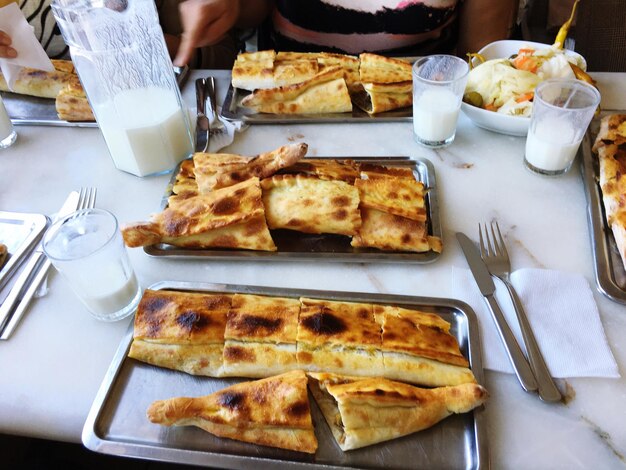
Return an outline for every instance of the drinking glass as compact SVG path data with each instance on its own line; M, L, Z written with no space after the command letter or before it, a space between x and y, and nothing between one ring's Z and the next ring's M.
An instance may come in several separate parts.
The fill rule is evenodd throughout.
M3 102L0 96L0 149L9 147L16 141L17 135Z
M122 319L133 313L141 298L141 289L129 260L115 216L108 211L94 208L80 210L55 222L44 234L42 246L45 254L69 284L71 288L95 318L105 321L114 321Z
M153 0L53 0L52 9L65 41L69 45L71 56L115 165L118 169L140 176L169 172L182 160L191 155L193 144L188 115L184 107Z
M569 170L576 156L579 147L588 126L600 102L600 94L596 88L582 81L570 79L551 79L540 83L535 90L531 119L526 143L524 163L527 168L536 173L551 176L561 175Z
M420 59L413 64L413 122L415 139L420 144L430 148L439 148L448 146L454 141L458 117L470 67L465 61L457 57L448 55L432 55Z

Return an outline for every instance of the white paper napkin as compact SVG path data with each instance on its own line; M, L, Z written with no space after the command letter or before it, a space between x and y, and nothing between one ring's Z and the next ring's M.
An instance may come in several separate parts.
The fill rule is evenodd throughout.
M16 77L22 67L27 67L47 71L53 71L54 67L42 46L37 39L34 33L34 29L29 25L20 9L16 3L12 3L0 9L0 29L6 32L12 39L12 46L17 52L17 58L0 59L0 69L8 85L11 90Z
M525 308L528 319L552 376L557 378L574 377L603 377L616 378L620 377L617 365L608 345L593 295L586 279L581 275L545 269L521 269L511 274L511 280ZM479 321L484 368L512 374L512 369L488 308L469 269L453 268L452 282L454 295L469 304L475 311ZM523 342L517 319L506 288L501 281L494 278L497 288L496 297L510 326L523 349Z
M208 151L211 153L216 153L233 142L235 137L236 133L245 131L249 126L242 121L231 121L224 119L221 115L221 108L218 106L217 119L224 125L226 132L218 134L214 134L209 141L209 147ZM195 137L196 123L196 110L194 106L193 108L188 108L192 130L192 133ZM211 118L210 125L213 126L215 122L215 118Z

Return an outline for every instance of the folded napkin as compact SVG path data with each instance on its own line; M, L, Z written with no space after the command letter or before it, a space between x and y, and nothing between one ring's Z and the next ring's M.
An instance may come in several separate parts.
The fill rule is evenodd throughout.
M617 365L608 345L593 295L586 279L581 275L545 269L521 269L511 274L511 280L525 308L528 319L552 376L557 378L574 377L620 377ZM469 304L475 311L479 321L484 368L509 373L513 371L489 310L469 270L453 268L452 282L455 296ZM502 282L494 278L497 287L496 298L507 320L521 347L525 349L515 312L506 288Z
M11 90L15 80L19 72L22 67L29 67L41 70L49 71L53 71L54 67L42 46L37 39L34 33L34 29L29 25L20 9L16 3L12 3L0 9L0 29L6 32L12 39L12 47L16 50L18 54L16 58L4 59L0 59L0 69L8 85Z

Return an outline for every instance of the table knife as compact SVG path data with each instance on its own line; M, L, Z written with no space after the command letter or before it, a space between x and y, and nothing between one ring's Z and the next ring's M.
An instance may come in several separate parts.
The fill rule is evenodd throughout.
M529 392L537 390L538 386L535 378L528 361L513 334L506 320L494 295L496 288L490 273L481 257L477 248L472 240L462 233L457 233L456 236L465 256L474 278L490 310L499 335L504 345L507 354L517 377L524 390Z
M19 321L28 302L23 300L31 298L50 266L50 262L46 258L42 248L42 241L39 241L38 245L29 258L24 268L18 277L6 298L0 307L0 339L7 339ZM79 195L77 191L72 191L67 198L52 222L53 223L63 217L77 210L79 199ZM13 308L20 302L21 308L19 312Z
M196 79L196 96L197 108L196 131L196 141L195 152L208 152L210 133L210 123L209 119L206 115L207 89L207 82L205 78Z

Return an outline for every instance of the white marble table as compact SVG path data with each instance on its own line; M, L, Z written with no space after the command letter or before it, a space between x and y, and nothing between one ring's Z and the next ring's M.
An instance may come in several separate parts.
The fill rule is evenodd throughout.
M419 266L356 264L176 261L150 258L139 249L130 250L131 259L144 288L160 280L198 281L445 297L451 296L451 268L467 266L453 234L461 230L475 237L477 222L497 218L507 235L515 268L542 267L583 274L594 287L592 260L586 216L586 203L578 165L560 179L541 178L525 170L522 163L524 139L491 133L477 128L462 114L454 145L438 152L423 149L413 142L410 123L368 124L250 126L227 150L251 155L294 141L308 142L310 156L406 155L431 159L438 181L444 243L444 253L434 264ZM0 433L79 442L84 421L103 376L130 320L107 325L92 319L56 272L50 278L50 294L34 302L12 340L0 343ZM568 379L559 383L569 391L567 404L546 404L523 392L514 376L486 371L486 384L492 396L486 406L491 462L494 468L624 468L626 464L626 379ZM114 212L121 221L141 220L157 210L169 176L140 178L115 170L98 129L20 127L17 145L0 152L0 210L52 214L70 190L89 185L98 186L98 206ZM626 373L626 308L594 292L602 322L622 375ZM602 92L604 108L626 109L626 74L595 74ZM190 107L193 103L193 76L184 90ZM225 71L214 74L224 79Z

